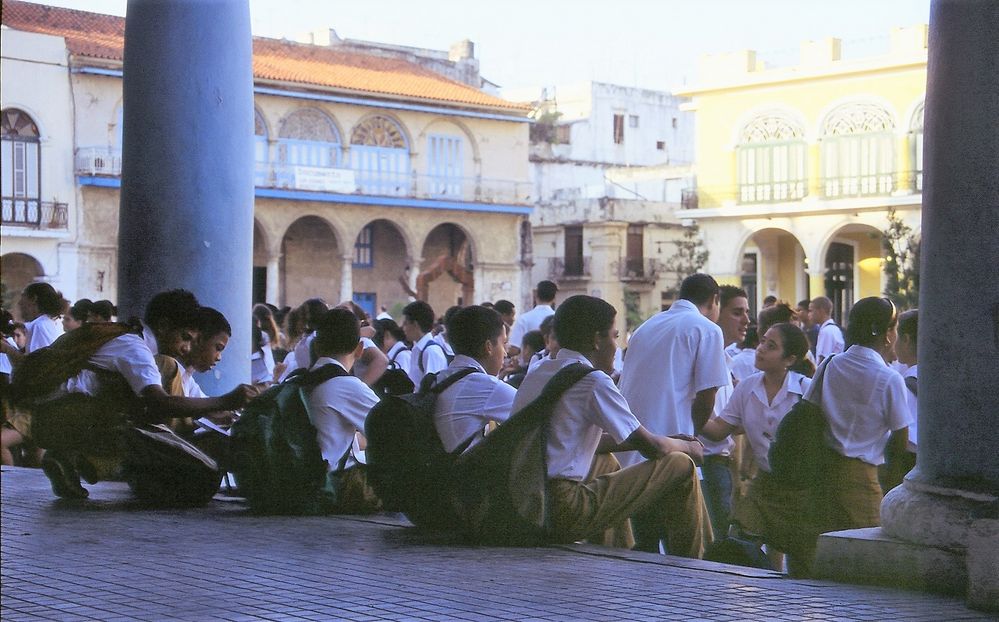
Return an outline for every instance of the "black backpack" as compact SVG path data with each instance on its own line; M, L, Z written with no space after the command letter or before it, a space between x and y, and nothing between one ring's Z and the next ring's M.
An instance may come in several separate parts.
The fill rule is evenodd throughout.
M430 348L435 346L441 349L445 356L448 366L454 360L455 356L454 354L448 354L446 349L438 342L432 339L421 352L418 361L418 367L421 373L425 373L424 355Z
M411 522L421 527L444 528L449 524L450 517L440 510L445 504L447 476L456 455L466 448L471 438L450 454L445 451L433 421L434 408L438 395L467 375L480 371L474 368L467 368L453 374L436 384L436 374L429 374L422 380L419 392L403 395L388 395L371 410L365 423L367 471L369 481L386 510L403 512Z
M409 377L407 370L402 369L396 361L396 357L405 349L400 349L396 353L389 361L388 367L372 388L375 393L381 398L391 395L402 395L413 393L415 389L415 385Z
M335 489L327 476L328 469L317 441L317 434L308 413L307 391L332 378L349 375L340 365L330 364L311 371L297 371L281 384L273 386L251 401L244 409L242 415L231 427L233 471L240 491L254 511L269 514L301 514L310 515L328 513L336 507ZM347 455L340 462L341 470Z

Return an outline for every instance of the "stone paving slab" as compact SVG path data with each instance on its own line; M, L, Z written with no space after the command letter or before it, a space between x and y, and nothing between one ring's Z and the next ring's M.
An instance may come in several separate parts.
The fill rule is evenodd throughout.
M53 499L44 475L38 470L3 467L0 491L0 614L4 621L37 620L191 620L401 621L504 620L533 621L596 620L831 620L900 620L923 621L992 619L969 609L959 599L874 587L848 586L818 581L793 581L774 573L718 564L586 546L538 548L489 548L454 544L420 534L396 517L262 517L249 514L240 502L220 495L206 508L171 511L146 510L134 504L124 483L104 483L91 487L91 498L83 502Z

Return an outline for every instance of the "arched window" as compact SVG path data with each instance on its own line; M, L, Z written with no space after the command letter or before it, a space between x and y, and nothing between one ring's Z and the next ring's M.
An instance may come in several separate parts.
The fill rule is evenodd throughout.
M838 107L828 116L823 127L822 154L825 196L833 198L840 197L889 194L895 189L894 176L895 162L893 129L895 125L891 115L882 107L874 104L854 103Z
M922 192L923 186L923 137L924 115L924 103L920 103L914 112L910 124L910 142L912 169L912 177L913 187L916 192Z
M21 110L9 107L0 113L0 134L2 134L2 183L2 223L7 224L37 224L41 221L40 200L40 152L39 131L37 125L29 115Z
M742 203L797 200L805 196L807 192L806 146L801 128L779 115L769 115L756 118L745 127L740 136L740 144L736 146L739 199Z
M463 140L460 136L445 134L429 134L428 139L427 170L430 194L435 197L457 199L462 197L463 175Z
M363 193L370 194L393 195L407 195L410 184L410 168L409 151L405 134L396 122L386 116L373 116L365 119L354 128L351 134L351 166L356 173L356 180Z
M255 120L254 143L255 165L255 182L256 186L261 187L266 186L269 176L269 167L268 138L267 127L263 117L259 110L255 108L254 111Z
M342 143L338 130L330 117L318 109L312 108L304 108L295 111L285 118L279 131L278 156L282 167L278 177L279 185L318 190L334 190L337 183L335 179L315 174L307 169L332 168L339 168L341 164L342 150Z

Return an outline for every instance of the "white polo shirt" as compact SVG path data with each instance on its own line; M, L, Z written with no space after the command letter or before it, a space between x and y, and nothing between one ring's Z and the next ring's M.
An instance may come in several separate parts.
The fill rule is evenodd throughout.
M696 393L702 390L727 386L730 381L730 374L725 362L722 331L717 325L704 317L693 303L682 299L675 302L670 309L653 316L638 328L629 341L620 382L621 391L638 420L651 432L659 435L694 434L691 409ZM644 460L638 452L624 452L617 455L623 466L628 466Z
M178 360L178 365L181 376L184 394L186 397L203 398L208 397L194 378L194 370L183 366Z
M550 425L547 453L548 478L562 478L580 481L587 477L603 431L607 433L618 443L623 442L642 425L629 409L628 404L609 376L600 370L589 374L564 393L554 410ZM590 362L580 353L562 347L555 358L542 361L534 371L526 376L514 400L511 412L516 413L540 396L545 385L561 369L577 361L591 367Z
M820 327L817 339L816 350L816 358L820 361L825 357L834 354L842 353L845 346L842 330L835 323L831 318L825 321Z
M822 383L820 403L830 424L830 446L843 456L860 459L872 466L884 463L884 449L891 432L906 428L912 423L907 404L906 391L902 377L888 367L881 355L866 346L853 345L844 353L834 356L827 365ZM804 397L812 400L813 384Z
M140 395L143 389L151 385L162 386L161 375L151 352L141 336L133 334L124 334L109 341L100 347L87 362L99 368L120 373L136 395ZM85 369L65 383L66 392L96 395L100 387L99 377L92 371Z
M739 382L731 398L720 416L722 420L743 430L749 443L755 462L763 470L769 473L768 452L778 426L784 417L801 398L811 381L803 375L795 372L788 372L783 383L772 402L768 402L764 383L764 372L758 372Z
M760 371L755 367L756 348L726 349L726 351L732 358L731 373L736 382L740 382Z
M917 431L918 417L918 403L917 394L913 393L906 385L906 403L910 416L910 422L908 436L908 450L915 453L918 445ZM917 379L917 364L910 367L906 367L900 373L905 384L907 378Z
M25 328L28 335L28 339L25 348L25 353L28 354L38 349L49 345L62 335L64 331L59 322L48 316L43 314L29 322L25 323Z
M508 342L510 345L520 348L525 334L533 330L539 330L542 323L546 318L554 314L554 310L550 304L541 304L536 306L531 310L517 316L510 330Z
M353 376L344 376L329 379L307 392L310 419L317 430L317 440L324 458L328 464L328 471L336 470L341 460L353 443L356 431L363 432L365 420L370 410L378 401L376 394L358 378ZM329 357L319 357L311 369L316 369L328 364L333 364L343 367L338 361ZM344 468L352 467L356 461L351 455Z
M418 389L423 378L426 374L435 373L447 368L448 364L444 349L435 345L430 345L434 340L434 336L430 333L426 333L413 346L408 371L408 375Z
M723 351L724 358L726 367L729 371L726 383L717 389L711 417L719 417L732 396L734 388L731 371L734 360L727 352ZM704 447L704 456L712 455L729 456L736 442L729 436L719 441L714 441L699 434L697 437Z
M496 377L487 373L477 360L463 355L457 355L451 364L438 375L438 382L442 382L452 375L464 369L472 368L478 370L461 379L440 393L435 404L434 423L446 451L452 452L469 438L479 435L470 447L481 441L483 429L489 421L504 422L509 418L516 391L513 387L501 381Z

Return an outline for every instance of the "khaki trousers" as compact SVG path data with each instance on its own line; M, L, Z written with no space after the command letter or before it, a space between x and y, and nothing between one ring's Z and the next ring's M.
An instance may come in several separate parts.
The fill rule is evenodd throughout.
M700 559L705 548L712 540L710 524L693 461L685 454L674 452L656 459L646 461L628 468L600 476L587 483L564 479L551 479L548 484L552 503L553 541L558 542L573 542L586 539L600 539L605 529L621 524L635 514L658 527L670 554Z

